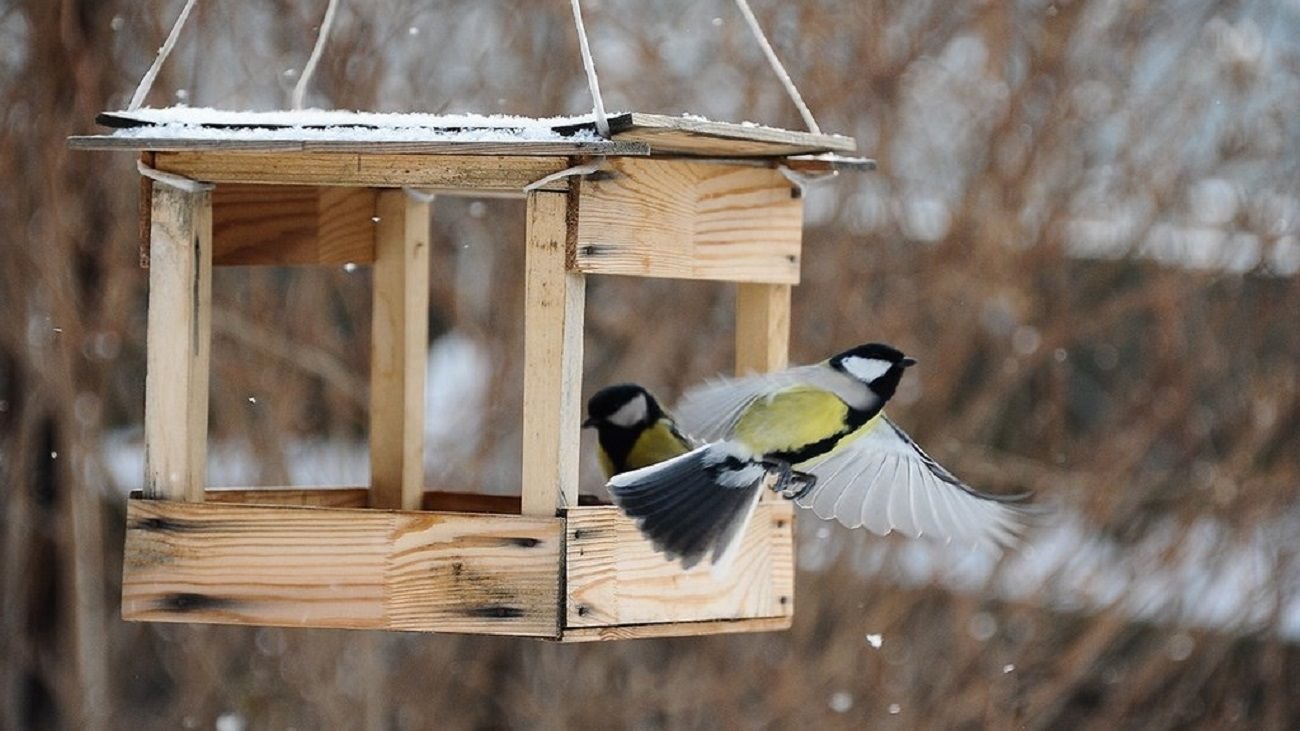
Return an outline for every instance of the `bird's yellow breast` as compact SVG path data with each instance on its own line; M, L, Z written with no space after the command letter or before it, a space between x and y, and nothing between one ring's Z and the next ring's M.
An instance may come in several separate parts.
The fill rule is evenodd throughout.
M638 469L662 462L690 451L690 445L683 441L667 419L662 419L639 433L627 454L623 464L616 464L603 447L598 445L598 460L607 479L618 473Z
M683 454L689 451L689 445L685 444L674 431L667 420L661 419L656 424L642 432L634 443L628 455L627 461L629 469L637 469L661 462Z
M807 386L796 386L778 392L767 398L760 398L748 407L737 422L733 436L756 453L767 454L791 451L833 437L845 429L849 407L831 392Z

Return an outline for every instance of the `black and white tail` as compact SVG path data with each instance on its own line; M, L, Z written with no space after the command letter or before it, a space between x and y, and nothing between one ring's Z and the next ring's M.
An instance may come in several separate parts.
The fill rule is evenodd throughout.
M638 522L639 529L654 545L671 559L680 559L684 568L691 568L707 555L716 565L739 538L755 507L770 470L729 443L721 442L704 446L672 459L641 469L616 475L607 483L615 503Z

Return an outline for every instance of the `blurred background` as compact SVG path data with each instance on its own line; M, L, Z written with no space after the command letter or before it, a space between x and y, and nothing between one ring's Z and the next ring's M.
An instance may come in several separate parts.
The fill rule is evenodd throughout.
M881 170L843 176L808 190L803 283L795 292L792 361L806 363L865 340L886 340L919 357L892 415L954 472L988 491L1031 491L1052 510L1022 550L997 560L928 544L889 540L800 517L796 624L788 633L564 646L512 639L123 623L117 616L125 492L140 486L146 277L138 263L133 156L67 151L66 135L93 132L96 112L123 107L180 9L181 0L0 0L0 727L311 728L1295 728L1300 722L1300 4L1294 0L854 1L752 2L822 128L853 136ZM216 485L364 484L370 285L366 269L230 269L216 273L209 480ZM344 1L307 104L365 110L580 115L591 108L567 2ZM434 206L426 483L434 488L518 491L522 348L522 203L442 198ZM583 8L608 107L802 128L731 1L588 0ZM614 380L641 380L671 401L685 386L731 367L734 288L722 285L597 277L588 286L585 395ZM201 1L148 102L244 109L283 109L313 42L326 0ZM591 457L584 458L584 490L602 490Z

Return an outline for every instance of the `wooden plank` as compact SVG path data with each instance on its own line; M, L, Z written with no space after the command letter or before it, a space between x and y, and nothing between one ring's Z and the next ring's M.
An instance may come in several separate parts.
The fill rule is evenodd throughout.
M429 205L397 189L379 192L373 277L370 406L371 507L418 509L422 493L425 386L428 344L429 254Z
M123 619L131 620L496 634L557 637L563 523L561 519L321 508L272 507L131 500L128 504L122 604Z
M839 135L800 132L757 125L719 122L693 117L631 113L611 118L610 123L612 136L615 140L642 142L649 145L653 154L671 153L717 157L740 156L778 156L834 152L850 153L856 151L855 139Z
M590 176L580 183L578 228L573 259L576 270L588 273L793 284L798 282L802 227L802 203L797 190L779 171L746 165L724 165L683 161L622 159L609 161L610 171Z
M790 285L742 283L738 285L736 297L736 373L741 376L755 372L762 373L784 369L788 364L788 349L790 336L791 290Z
M447 156L341 153L271 153L192 151L156 153L155 165L158 169L213 183L240 183L330 185L360 187L416 187L442 191L521 193L524 187L546 176L565 169L571 165L568 158L524 156ZM567 191L570 183L563 179L541 186L543 190Z
M785 159L782 164L794 171L809 173L834 172L869 172L877 169L877 162L873 159L854 157L846 157L834 154L821 154L792 157Z
M94 149L147 146L151 149L167 149L167 145L198 145L223 147L332 145L360 149L392 148L407 145L414 151L434 151L454 145L529 147L541 144L557 145L570 144L589 154L623 154L608 141L584 142L565 140L543 143L527 139L505 140L501 142L454 142L445 135L468 131L481 131L485 125L465 118L363 114L340 112L304 122L272 113L249 112L237 113L221 111L193 119L206 130L202 136L182 137L169 133L150 139L142 139L148 128L159 124L159 118L137 112L106 112L96 117L99 124L113 128L137 128L128 136L100 136L72 137L69 145ZM649 142L657 153L695 154L722 157L739 155L772 156L796 154L855 151L855 140L839 135L788 130L747 123L716 122L695 116L672 116L632 112L613 115L608 120L615 143ZM391 130L402 129L401 136L410 136L416 128L426 130L430 139L405 141L373 141L361 139L354 133L346 140L328 140L330 128L348 128L378 138L395 136ZM553 131L565 136L594 131L595 125L589 117L547 121ZM242 129L268 130L260 139L249 139ZM220 130L231 130L226 136Z
M340 265L348 263L367 264L374 260L378 189L370 188L222 184L213 191L213 265Z
M141 267L147 269L149 265L149 255L151 228L151 217L153 182L151 178L141 175L139 179L138 213L138 230L139 238L138 251L139 263ZM155 153L145 151L140 154L139 162L148 167L153 168Z
M211 199L209 191L188 192L155 182L152 188L145 408L145 495L151 498L202 501L205 480L211 329Z
M205 493L205 501L210 502L269 505L363 508L368 506L368 489L363 487L290 488L276 487L257 488L209 488ZM498 514L519 514L521 510L521 496L461 492L427 491L421 495L421 510L447 512ZM594 495L583 494L579 496L579 505L609 505ZM133 493L133 497L140 497L139 493Z
M792 627L793 617L789 615L781 617L655 624L565 628L561 640L568 643L637 639L678 637L741 633L783 631Z
M525 515L554 515L557 509L577 504L578 489L585 284L584 276L567 271L566 254L573 229L568 195L538 192L528 196L526 220L524 391L523 419L522 510Z
M570 628L686 622L788 616L793 611L793 582L792 507L787 501L759 504L730 565L719 571L706 563L684 571L679 563L666 560L639 533L634 523L614 507L573 508L567 511L565 625L567 632Z
M209 503L240 504L249 504L269 506L297 506L347 508L365 508L368 504L369 489L362 487L356 488L210 488L205 491L205 501Z
M160 152L178 152L199 151L220 153L237 152L279 152L286 153L319 152L347 152L365 154L445 156L533 156L563 159L575 155L648 155L650 147L645 143L635 139L607 141L560 141L508 140L485 142L445 140L413 140L319 139L283 137L260 139L234 137L226 138L208 136L196 137L87 135L68 137L69 148L81 150L146 150Z

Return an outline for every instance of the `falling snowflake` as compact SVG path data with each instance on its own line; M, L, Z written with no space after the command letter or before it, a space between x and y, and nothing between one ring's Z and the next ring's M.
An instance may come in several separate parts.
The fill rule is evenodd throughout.
M901 711L901 707L898 703L893 703L888 706L888 712L892 715L898 715Z
M357 269L357 264L353 262L346 262L343 267L344 271L348 273L354 273Z
M865 638L872 648L879 649L883 643L883 638L881 634L877 633L868 633Z
M255 404L257 403L257 399L253 396L249 396L247 401L251 404Z
M838 691L832 694L829 703L830 709L837 713L844 713L851 709L853 705L853 698L849 693L842 691Z
M1002 670L1003 674L1008 674L1014 671L1017 667L1013 664L1009 663L1003 666Z

